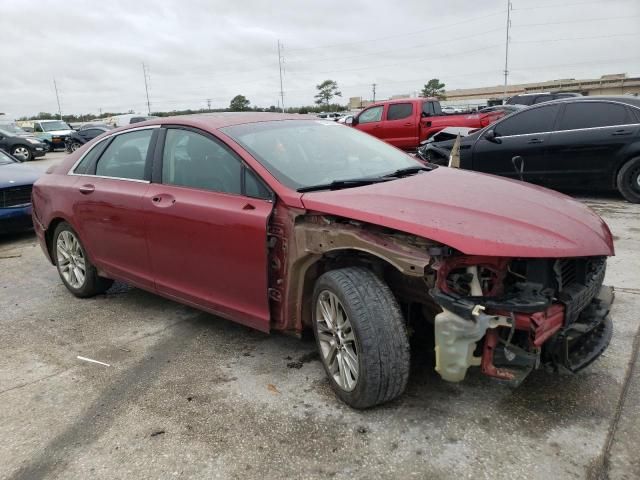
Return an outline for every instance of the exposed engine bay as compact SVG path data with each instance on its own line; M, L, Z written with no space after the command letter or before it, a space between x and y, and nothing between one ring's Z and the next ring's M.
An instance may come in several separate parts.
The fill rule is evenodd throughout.
M321 215L292 214L288 211L276 212L270 228L271 269L270 274L270 297L274 329L299 334L308 324L309 285L325 271L355 265L366 266L387 282L402 307L407 321L434 327L436 370L444 380L455 382L463 381L469 367L477 366L484 374L517 386L532 370L543 367L558 371L577 372L590 364L605 350L612 336L612 323L608 316L613 297L613 289L603 286L607 257L581 257L560 259L491 257L467 255L427 239L346 219Z

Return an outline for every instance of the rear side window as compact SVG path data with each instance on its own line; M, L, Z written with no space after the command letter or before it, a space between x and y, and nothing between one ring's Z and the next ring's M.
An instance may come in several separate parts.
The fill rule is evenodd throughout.
M238 194L242 193L241 181L242 161L224 145L208 137L188 130L174 129L168 129L166 137L163 156L162 173L162 183L211 191Z
M552 131L554 122L560 108L559 104L528 109L518 114L510 116L501 122L497 124L494 128L495 133L500 136L505 136L538 133Z
M554 98L554 96L550 95L542 95L537 97L536 96L534 103L537 104L542 103L553 100Z
M364 111L359 115L358 119L358 123L362 124L367 123L377 122L381 120L383 111L383 106L376 106L378 107L373 107Z
M149 144L153 133L153 129L147 129L121 134L115 137L102 156L99 160L96 167L96 175L126 179L140 180L144 180L145 164Z
M387 120L395 120L404 119L411 116L413 112L413 104L409 103L401 103L399 104L391 104L388 109L387 116Z
M602 102L581 102L579 103L570 103L566 104L565 110L562 118L560 122L559 130L567 130L620 125L629 123L626 107L622 105Z

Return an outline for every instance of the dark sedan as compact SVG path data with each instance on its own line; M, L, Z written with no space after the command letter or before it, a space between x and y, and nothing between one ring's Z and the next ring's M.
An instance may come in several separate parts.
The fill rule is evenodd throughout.
M112 127L105 125L92 125L86 128L82 128L78 131L71 133L65 140L65 145L66 151L70 153L76 150L86 143L106 132L112 130Z
M0 234L31 228L32 224L31 213L32 215L31 196L33 184L40 175L38 171L20 162L1 150L0 151Z
M29 161L45 155L49 147L38 138L16 126L15 124L0 124L0 149L11 154L20 161Z
M640 99L633 97L606 97L602 96L564 99L533 106L511 115L489 126L462 139L460 146L460 168L510 177L561 190L618 190L629 202L640 203ZM423 159L441 164L446 164L455 140L434 142L421 148L419 154Z

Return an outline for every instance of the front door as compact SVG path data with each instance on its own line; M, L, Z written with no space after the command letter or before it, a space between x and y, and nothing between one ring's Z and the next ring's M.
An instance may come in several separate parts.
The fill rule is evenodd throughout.
M117 135L98 158L91 158L92 154L101 151L99 144L87 154L87 163L81 162L81 173L74 185L75 195L75 205L74 218L80 237L83 241L94 264L117 278L130 281L143 288L153 289L153 281L148 258L145 228L145 217L143 198L149 187L149 167L152 154L150 146L155 128L148 128Z
M383 104L378 106L372 107L362 111L356 118L355 123L356 128L379 138L382 138L383 133L382 122L384 108Z
M417 115L413 111L414 103L394 103L388 105L382 132L382 139L395 146L406 150L411 149L415 149L418 145L418 125L416 119Z
M156 170L159 183L152 183L144 197L145 207L149 215L147 233L150 256L157 290L161 293L232 319L264 331L269 331L267 243L267 224L273 205L269 194L263 196L259 190L253 189L255 196L250 196L246 186L257 181L255 177L249 182L246 176L255 176L231 149L212 136L188 129L168 128L165 135L161 169Z
M504 176L544 185L547 166L546 150L550 132L553 128L560 106L555 104L545 106L535 107L510 116L495 124L493 128L495 139L491 140L484 135L480 136L473 148L473 170Z

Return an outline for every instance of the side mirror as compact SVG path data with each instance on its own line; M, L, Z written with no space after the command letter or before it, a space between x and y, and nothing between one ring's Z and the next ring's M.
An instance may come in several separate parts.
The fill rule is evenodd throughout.
M431 114L427 112L423 111L422 113L421 111L421 116L422 118L429 117Z
M354 117L349 117L345 119L345 124L348 125L353 125L354 123Z
M488 129L484 134L484 138L488 141L498 144L502 143L501 141L493 129Z

